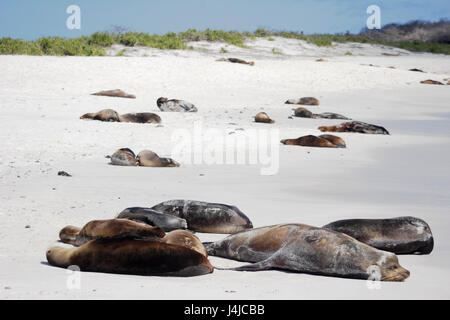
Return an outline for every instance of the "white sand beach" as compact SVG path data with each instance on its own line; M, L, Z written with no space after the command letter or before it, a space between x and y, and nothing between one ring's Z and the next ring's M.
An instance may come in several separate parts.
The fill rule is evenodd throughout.
M278 39L274 41L259 40L246 49L227 46L228 53L220 53L221 44L196 43L196 50L172 51L139 48L117 57L120 47L110 49L110 57L60 57L0 56L0 195L0 299L378 299L450 299L450 293L450 95L450 85L425 85L419 81L430 79L441 81L450 77L450 57L442 55L423 54L374 45L344 44L325 49L301 41ZM127 207L138 206L149 207L169 199L190 199L235 205L252 220L254 227L291 222L320 226L336 220L351 218L385 218L414 215L430 224L436 245L431 255L400 255L400 264L412 273L403 283L380 282L375 288L364 281L279 271L243 272L215 270L212 274L188 278L137 276L81 272L79 289L67 287L70 271L48 265L45 254L49 246L58 245L58 230L67 225L82 226L90 220L111 218ZM314 148L276 144L271 154L279 165L273 175L261 175L262 164L194 163L173 157L182 164L177 168L115 167L104 157L125 146L137 152L147 148L169 158L177 146L177 133L194 134L195 126L200 126L205 138L244 137L245 133L263 129L281 139L321 134L317 126L341 124L343 120L289 118L295 105L284 104L285 100L307 96L319 98L320 106L305 106L314 113L335 112L351 118L385 127L391 135L339 133L348 145L346 149ZM109 107L120 112L154 112L161 116L162 124L110 123L78 119L84 113L97 111ZM163 113L156 107L158 97L178 98L192 102L199 109L197 113ZM94 96L93 92L118 88L137 96L136 100ZM245 263L210 256L211 264L220 267L238 266ZM256 62L254 66L215 61L221 57L236 57ZM276 121L272 124L255 123L252 118L262 110ZM196 233L202 241L219 240L227 235ZM193 147L192 152L202 159L205 150ZM62 169L73 177L57 176ZM283 54L272 54L272 47L279 49ZM426 72L411 72L410 68L419 68ZM253 152L252 146L240 146ZM322 56L326 61L316 62Z

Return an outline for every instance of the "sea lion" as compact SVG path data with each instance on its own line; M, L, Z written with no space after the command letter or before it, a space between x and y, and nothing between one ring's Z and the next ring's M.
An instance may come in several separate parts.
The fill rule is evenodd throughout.
M196 107L191 103L182 100L174 99L169 100L165 97L161 97L157 99L157 104L158 108L162 111L177 112L196 112L198 111Z
M420 72L425 72L423 70L416 68L411 68L413 69L409 69L409 71Z
M46 252L47 261L52 265L64 268L74 265L78 266L81 271L100 272L124 274L171 276L194 276L212 273L214 269L208 260L206 256L194 250L183 246L156 241L142 240L122 238L116 238L112 239L95 239L75 248L52 247Z
M323 58L319 58L314 61L319 62L323 62L327 61L327 60Z
M247 229L252 228L253 226L249 218L235 206L216 203L212 203L190 200L169 200L156 205L150 209L167 214L173 215L186 220L187 222L188 229L196 232L229 234L238 232Z
M291 104L310 105L319 105L319 100L313 97L303 97L299 99L290 99L285 102L285 104Z
M295 117L312 118L335 119L351 120L348 118L339 114L327 112L319 114L315 114L308 110L308 109L301 107L297 107L299 108L294 109L293 108Z
M245 64L253 66L255 63L252 61L248 62L244 60L236 58L221 58L216 60L217 61L225 61L235 63Z
M282 143L286 145L296 145L310 147L323 147L332 148L336 148L338 147L328 140L324 138L319 137L312 135L308 135L306 136L300 137L296 139L284 139L280 141Z
M143 150L138 154L136 158L139 164L139 166L154 167L179 167L180 165L179 163L174 160L170 158L160 158L157 154L152 151L148 150Z
M355 219L341 220L330 223L322 227L328 229L344 233L358 240L378 249L392 252L396 254L429 254L433 250L434 242L430 227L426 222L420 219L412 217L400 217L388 219Z
M115 97L130 98L134 99L137 97L131 94L128 94L123 91L119 89L114 89L116 90L110 90L102 91L95 93L94 93L91 95L104 96Z
M158 115L153 113L145 112L143 113L130 113L124 114L119 116L119 121L122 122L143 123L161 123L161 117Z
M187 229L187 223L185 219L180 218L173 215L163 213L153 210L149 208L135 207L130 207L132 208L127 208L118 214L116 218L127 219L145 223L149 225L155 226L159 227L165 231L170 231L178 229Z
M329 141L337 147L340 148L346 148L346 144L344 140L341 138L340 137L328 134L324 134L326 135L320 135L317 137L325 139Z
M240 271L256 271L276 268L321 275L365 279L373 278L373 271L379 271L379 278L373 280L392 281L402 281L409 276L409 271L401 267L395 254L376 249L345 234L302 224L281 224L272 226L263 227L236 233L216 242L204 243L209 255L249 262L254 264L228 269Z
M271 119L270 118L265 112L259 112L255 117L255 122L266 123L274 123L275 121Z
M113 122L119 122L119 115L115 110L109 109L104 109L100 111L95 113L87 113L81 116L80 119L88 119L104 121Z
M419 83L426 84L442 85L444 84L440 82L435 80L432 80L428 79L430 80L424 80Z
M118 150L111 156L111 165L130 166L136 166L138 165L138 161L134 153L131 149L127 148L122 148Z
M119 238L124 237L138 239L153 237L162 238L165 234L161 228L151 226L126 219L110 219L106 220L95 220L88 222L82 229L72 226L67 226L62 229L59 234L60 239L62 242L71 244L77 246L79 246L93 239L106 238Z
M354 121L350 122L346 122L336 126L321 126L317 128L323 132L354 132L368 134L382 134L389 135L389 132L383 127L358 121Z

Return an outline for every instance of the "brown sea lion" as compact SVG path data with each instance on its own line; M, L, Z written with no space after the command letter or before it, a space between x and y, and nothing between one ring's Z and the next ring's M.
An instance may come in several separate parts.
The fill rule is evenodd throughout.
M440 82L435 80L432 80L428 79L430 80L424 80L419 83L426 84L442 85L444 84Z
M82 229L72 226L66 226L60 231L59 235L62 242L71 244L77 246L79 246L93 239L108 238L117 238L124 237L138 239L148 238L150 237L163 238L165 235L164 231L160 228L151 226L126 219L110 219L108 220L95 220L88 222Z
M275 121L271 119L270 118L265 112L259 112L255 117L255 122L266 123L274 123Z
M131 94L128 94L123 91L119 89L114 89L116 90L110 90L102 91L95 93L94 93L91 95L104 96L115 97L130 98L134 99L137 97Z
M157 154L152 151L148 150L143 150L138 154L136 158L139 164L139 166L154 167L179 167L180 165L179 163L174 160L170 158L160 158Z
M213 233L225 233L229 234L234 233L254 227L248 217L241 211L237 207L218 203L213 203L190 200L169 200L156 205L150 209L167 214L173 215L186 220L187 222L188 229L196 232Z
M119 121L122 122L143 123L161 123L161 118L159 115L152 113L146 112L144 113L130 113L124 114L119 116Z
M194 104L191 103L183 100L174 99L168 100L168 98L162 97L161 97L157 99L157 104L158 108L162 111L175 112L196 112L198 111Z
M301 224L279 224L240 232L229 236L222 240L204 244L210 256L216 256L248 262L252 262L252 264L230 269L240 271L257 271L271 269L281 269L313 274L342 277L388 281L402 281L409 277L409 272L400 266L396 254L376 249L345 234L329 230ZM374 273L378 273L378 277L373 277Z
M221 58L216 60L217 61L225 61L235 63L245 64L253 66L255 63L252 61L248 62L244 60L236 58Z
M352 219L335 221L322 227L324 228L344 233L358 240L378 249L395 253L396 254L429 254L433 250L434 242L430 227L426 222L420 219L412 217L399 217L388 219Z
M382 134L389 135L389 132L384 128L380 126L373 125L358 121L354 121L350 122L346 122L336 126L321 126L317 128L323 132L353 132L369 134Z
M299 99L290 99L285 102L285 104L290 104L309 105L319 105L319 100L313 97L303 97Z
M78 266L81 271L99 272L125 274L169 276L194 276L212 273L214 269L208 260L206 256L194 250L183 246L156 241L141 240L122 238L116 238L112 239L100 239L92 240L76 248L51 247L46 253L47 261L52 265L64 268L74 265Z
M310 147L322 147L333 148L337 148L337 146L333 144L333 143L326 139L322 138L312 135L308 135L306 136L300 137L296 139L284 139L280 141L282 143L286 145L296 145Z
M346 148L346 144L344 140L338 136L327 134L323 135L320 135L317 137L325 139L329 141L337 147L340 148Z
M115 122L119 122L119 115L115 110L109 109L105 109L95 113L87 113L81 116L80 119L88 119L104 121Z
M118 150L111 156L111 165L130 166L136 166L138 165L138 161L134 153L131 149L127 148L122 148Z
M323 58L319 58L314 61L319 62L323 62L327 61L327 60Z

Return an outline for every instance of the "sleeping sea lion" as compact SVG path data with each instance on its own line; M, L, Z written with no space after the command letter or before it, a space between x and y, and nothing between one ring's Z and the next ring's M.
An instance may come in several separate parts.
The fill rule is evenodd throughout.
M255 117L255 122L266 123L274 123L275 121L271 119L270 118L265 112L259 112Z
M127 148L122 148L118 150L111 156L111 165L130 166L136 166L138 165L138 161L134 153L131 149Z
M271 269L282 269L320 275L388 281L402 281L409 277L409 271L401 267L395 254L376 249L342 233L301 224L281 224L239 232L216 242L204 243L209 255L216 256L254 263L227 270L248 271L255 271ZM379 278L373 278L373 272L379 272Z
M149 225L159 227L165 231L170 231L178 229L187 229L187 223L185 219L180 218L173 215L163 213L153 210L149 208L135 207L124 209L124 210L118 214L116 218L127 219L145 223Z
M253 66L254 64L254 62L252 61L248 62L244 60L236 58L221 58L216 60L217 61L225 61L235 63L245 64Z
M296 145L310 147L322 147L333 148L337 148L338 146L334 144L330 141L322 137L318 137L313 135L309 135L301 137L300 137L296 139L284 139L280 141L282 143L286 145Z
M216 203L212 203L190 200L169 200L153 206L151 209L167 214L173 215L186 220L187 222L188 229L196 232L213 233L222 233L229 234L238 232L247 229L252 228L253 226L249 218L235 206Z
M180 165L179 163L174 160L170 158L160 158L157 154L152 151L148 150L143 150L138 154L136 158L139 164L139 166L154 167L179 167Z
M442 85L444 84L440 82L435 80L432 80L428 79L430 80L424 80L419 83L426 84Z
M348 118L339 114L327 112L319 114L315 114L305 108L301 107L297 107L299 108L294 109L294 116L298 117L307 118L312 118L317 119L315 118L332 119L339 119L350 120L350 118Z
M119 122L119 115L115 110L109 109L105 109L95 113L87 113L81 116L80 119L90 119L104 121L115 122Z
M78 266L81 271L100 272L124 274L171 276L194 276L207 274L213 272L213 268L206 256L192 249L183 246L157 241L153 241L122 238L116 238L112 239L98 239L92 240L78 247L72 248L52 247L46 252L47 261L52 265L64 268L74 265Z
M91 95L104 96L115 97L130 98L135 99L136 97L136 96L129 94L128 94L123 91L119 89L114 89L116 90L110 90L102 91L95 93L94 93Z
M350 122L346 122L336 126L321 126L317 128L323 132L354 132L368 134L380 134L389 135L389 132L383 127L358 121L354 121Z
M161 117L158 115L153 113L145 112L143 113L130 113L124 114L119 116L119 121L122 122L143 123L161 123Z
M161 228L151 226L126 219L110 219L106 220L95 220L88 222L82 229L72 226L67 226L62 229L59 234L60 239L62 242L71 244L77 246L79 246L93 239L106 238L118 238L123 237L139 239L153 237L162 238L165 234Z
M319 105L319 100L313 97L303 97L299 99L290 99L285 102L285 104L291 104L310 105Z
M336 221L323 226L324 228L344 233L358 240L378 249L392 252L396 254L429 254L433 250L434 242L430 227L426 222L420 219L412 217L399 217L390 219L352 219Z
M157 104L158 108L162 111L177 112L196 112L198 111L196 107L191 103L182 100L174 99L169 100L165 97L161 97L157 99Z

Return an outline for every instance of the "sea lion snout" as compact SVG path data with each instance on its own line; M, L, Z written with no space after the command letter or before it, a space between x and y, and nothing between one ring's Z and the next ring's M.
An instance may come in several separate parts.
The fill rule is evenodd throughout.
M399 282L403 281L409 277L410 276L410 272L406 269L402 267L399 265L393 265L387 268L387 270L386 275L381 278L382 281L390 281Z

